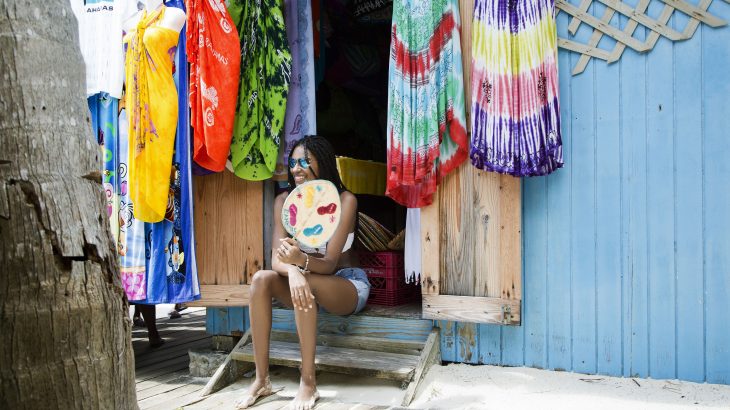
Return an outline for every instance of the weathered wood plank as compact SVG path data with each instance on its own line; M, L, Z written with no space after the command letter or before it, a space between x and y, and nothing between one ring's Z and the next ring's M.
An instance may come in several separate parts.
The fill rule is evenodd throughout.
M455 296L447 295L424 295L423 299L424 305L423 313L425 318L440 320L450 320L475 323L485 323L515 325L520 325L520 300L508 300L500 298ZM509 307L509 314L502 310Z
M378 352L354 349L323 346L318 346L315 361L315 366L317 370L402 381L408 381L412 376L418 361L418 356L383 352ZM291 367L299 367L301 363L301 355L299 345L295 343L272 341L270 347L270 364ZM251 362L254 361L253 346L249 344L231 352L231 357L236 360Z
M472 280L473 293L469 294L461 293L463 295L500 297L501 283L500 266L510 263L501 261L502 230L500 230L502 215L501 203L503 203L502 192L500 184L501 178L500 174L478 170L472 167L475 174L473 183L474 203L471 207L473 214L472 220L468 228L474 232L473 242L468 245L473 249L474 265L474 276ZM458 294L449 292L449 294Z
M318 316L318 334L327 334L376 337L400 340L425 341L431 330L433 323L429 320L422 320L393 318L370 316L360 314L352 316L339 316L321 312ZM296 331L293 311L288 309L273 309L272 326L275 330Z
M443 243L441 247L440 270L440 293L467 296L474 296L476 233L476 229L474 175L478 171L467 162L449 175L444 179L440 188L440 223Z
M319 334L317 337L317 346L339 347L355 349L376 351L412 355L420 355L424 346L423 342L397 340L375 337L365 337L348 335L346 336ZM298 343L298 336L295 332L272 330L271 335L271 340L293 343Z
M188 306L235 307L247 306L249 302L249 285L200 285L202 299L187 303Z
M158 385L163 384L189 374L189 370L183 370L164 374L151 379L136 383L136 390L138 393L143 391L154 387Z
M519 302L522 297L522 259L521 232L522 228L521 185L521 179L506 175L501 175L499 187L500 197L500 220L495 222L499 224L499 230L501 237L499 248L499 271L493 274L498 277L501 288L500 298ZM494 293L490 290L486 296L496 296L496 288ZM519 324L519 317L516 322L511 324Z
M180 356L165 362L161 362L142 368L138 368L135 372L135 381L140 382L152 379L160 376L169 373L185 369L187 369L189 364L189 358L185 356Z
M440 292L440 247L441 243L440 220L440 201L438 197L441 193L436 193L437 197L431 205L426 207L421 208L421 256L422 294L433 294L438 295Z
M263 244L262 203L263 196L262 183L242 180L229 172L224 172L194 178L196 249L199 282L203 285L223 285L246 284L246 275L261 269L263 265ZM203 302L208 297L203 293Z
M190 349L206 347L210 345L210 338L206 338L190 343L181 345L165 350L158 350L157 354L153 355L148 355L136 361L136 368L141 370L148 366L158 363L163 363L167 361L181 356L186 357L188 356L188 350Z
M166 393L192 383L194 378L188 374L183 374L174 379L168 380L167 382L158 384L158 385L151 388L146 389L142 391L138 390L137 393L137 400L139 401Z
M401 405L407 407L414 398L417 387L430 366L440 360L439 337L440 333L438 328L434 328L425 343L419 359L419 361L414 373L413 379L408 386Z
M140 410L152 409L157 410L168 410L179 409L186 405L200 400L199 391L203 388L203 384L188 384L160 395L154 396L144 400L139 401Z

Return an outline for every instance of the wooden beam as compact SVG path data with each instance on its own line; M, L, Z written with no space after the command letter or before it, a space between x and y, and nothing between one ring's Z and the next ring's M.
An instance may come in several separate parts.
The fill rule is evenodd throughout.
M210 379L200 393L200 397L204 397L217 391L233 383L239 374L244 372L246 367L254 367L249 363L239 363L232 359L230 352L229 354ZM245 332L243 336L238 342L233 349L234 351L249 342L251 338L250 329Z
M726 21L715 16L701 8L681 0L660 0L663 2L681 11L689 16L702 22L712 27L721 27L727 25Z
M414 397L417 388L430 366L438 361L440 363L440 342L439 329L434 327L431 333L426 341L420 356L418 364L415 370L413 378L407 387L406 392L402 401L401 406L408 407Z
M423 317L427 319L460 321L461 322L496 324L507 325L519 325L521 320L520 311L520 300L507 300L500 298L442 295L423 295Z
M589 13L580 10L565 0L556 0L556 6L567 13L578 18L585 23L597 29L601 30L604 34L609 36L620 42L624 43L638 52L644 52L649 50L644 43L630 36L628 36L620 30L610 25L603 22Z
M500 175L499 191L501 195L500 202L500 215L499 226L501 234L499 252L500 267L498 275L500 279L501 287L501 293L499 297L504 301L521 299L522 262L521 222L522 211L521 202L521 178L517 178L510 175ZM490 292L487 296L497 296Z
M249 289L250 285L200 285L201 291L201 299L190 302L186 302L187 306L222 307L240 307L249 305Z
M440 292L440 244L441 240L439 218L439 198L440 194L438 191L435 195L434 203L429 206L421 208L421 261L421 272L422 294L429 294L438 295Z

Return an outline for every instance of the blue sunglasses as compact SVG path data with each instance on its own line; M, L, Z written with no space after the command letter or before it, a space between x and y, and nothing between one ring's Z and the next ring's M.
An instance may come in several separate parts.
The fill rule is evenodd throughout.
M288 163L290 169L294 169L298 163L301 168L305 169L309 168L310 164L310 160L306 158L299 158L297 159L293 158L289 158Z

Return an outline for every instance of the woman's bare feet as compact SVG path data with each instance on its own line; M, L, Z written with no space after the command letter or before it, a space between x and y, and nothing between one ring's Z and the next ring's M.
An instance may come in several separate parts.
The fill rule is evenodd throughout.
M262 379L256 378L250 387L248 392L235 403L236 409L245 409L251 406L259 399L273 394L272 386L268 376Z
M314 377L301 377L299 389L296 396L289 406L292 410L310 410L314 408L316 402L319 398L319 394L316 387L316 381Z

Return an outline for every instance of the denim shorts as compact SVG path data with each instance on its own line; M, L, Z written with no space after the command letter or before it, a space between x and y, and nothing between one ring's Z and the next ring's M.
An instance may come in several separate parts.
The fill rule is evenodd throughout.
M355 314L361 311L365 306L368 299L371 286L366 275L365 271L359 268L343 268L336 272L335 275L348 280L355 286L357 292L358 298L357 306L351 314Z

